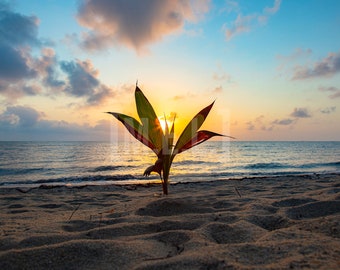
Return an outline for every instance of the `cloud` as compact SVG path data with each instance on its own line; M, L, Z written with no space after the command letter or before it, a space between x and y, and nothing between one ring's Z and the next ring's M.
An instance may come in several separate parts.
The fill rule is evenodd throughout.
M279 11L281 3L281 0L275 0L274 3L273 7L265 7L262 12L261 14L257 13L246 15L242 15L241 13L238 13L237 18L232 23L231 27L228 27L224 26L225 30L225 35L228 41L229 40L230 40L235 36L245 32L248 32L253 28L259 25L263 25L264 24L268 21L269 17L273 15ZM239 12L239 6L234 4L233 2L228 2L227 4L231 5L232 10L236 10Z
M31 76L32 72L29 67L28 62L28 58L27 47L32 46L39 46L41 43L37 37L38 27L38 19L34 16L26 16L13 12L8 4L4 3L0 3L0 54L1 58L0 65L0 79L17 79L23 77Z
M221 11L221 12L226 11L228 13L234 12L238 12L240 11L240 7L238 2L233 0L226 0L226 7L224 7Z
M285 119L278 120L274 120L272 123L272 124L277 125L282 125L286 126L294 123L295 122L294 120L289 118L285 118Z
M54 50L51 48L44 48L41 53L41 57L37 63L36 68L39 72L39 73L42 77L42 81L43 85L48 87L52 89L53 90L61 90L61 89L65 84L66 83L62 80L58 79L58 74L57 69L59 64L56 57Z
M243 16L240 14L239 14L234 22L232 27L226 30L225 35L226 33L227 40L229 40L234 37L234 36L244 32L249 32L250 30L254 19L256 19L256 15L251 15Z
M93 67L89 60L85 61L81 61L77 60L78 61L63 61L61 64L61 69L66 73L68 77L69 85L65 89L65 91L72 95L79 97L93 94L94 89L99 85L99 81L96 77L98 73Z
M160 40L165 36L182 30L186 22L195 22L200 15L205 13L208 9L209 1L171 0L147 0L143 1L123 0L116 1L98 0L82 1L79 7L77 17L79 24L89 29L89 32L84 33L82 45L87 49L96 50L116 45L125 45L138 51L143 50L147 45Z
M276 57L279 62L279 64L277 68L280 71L282 71L288 68L291 69L292 65L296 64L298 62L296 61L301 61L301 59L303 60L311 55L312 55L312 50L309 48L306 49L302 48L295 48L293 52L291 54L287 55L282 55L278 54Z
M175 102L176 101L182 100L186 98L184 95L177 95L172 98Z
M294 118L289 117L280 119L276 119L273 121L268 121L265 117L264 115L261 115L254 119L254 120L246 122L247 130L251 131L256 130L268 131L272 131L277 128L282 127L287 127L291 128L298 122L300 118L308 118L312 117L307 108L294 108L293 112L289 115ZM335 107L329 107L331 108L326 108L320 111L323 113L331 113L335 111Z
M254 121L250 121L246 123L247 127L248 130L250 131L254 130L271 131L273 130L273 125L269 125L269 126L266 124L265 117L264 115L259 115Z
M306 48L296 47L290 54L286 55L276 54L276 58L278 62L278 66L276 68L280 77L282 76L288 78L286 79L291 80L292 76L292 72L294 73L296 69L296 66L300 64L302 62L310 62L310 57L311 57L313 53L312 49L308 48Z
M250 131L255 130L255 126L253 122L251 121L250 121L246 123L247 127L247 131L248 130Z
M96 105L103 102L106 98L114 96L114 92L108 87L100 82L98 78L99 73L93 66L90 60L82 61L78 60L76 61L65 61L61 62L61 68L67 75L68 80L65 88L64 89L65 93L77 97L83 97L87 98L88 105Z
M221 85L216 87L210 92L213 94L219 94L223 92L223 88Z
M32 96L40 94L44 94L47 96L65 94L77 97L84 97L87 105L96 105L102 103L106 98L114 96L114 91L99 81L98 76L99 72L95 69L89 60L83 61L78 60L72 61L58 61L55 51L52 48L42 47L43 43L37 36L39 23L38 17L32 16L28 16L22 15L11 10L10 6L0 2L0 94L6 97L12 101L27 95ZM34 57L32 51L36 49L40 49L40 55Z
M212 77L213 77L214 80L219 81L226 81L230 83L231 81L231 76L224 71L220 65L218 65L218 71L214 72Z
M273 14L277 13L279 9L281 4L281 0L275 0L274 5L273 7L267 7L264 9L264 13L267 14Z
M336 87L332 87L334 86L330 87L319 87L319 90L323 92L330 92L333 94L329 95L330 100L331 99L340 98L340 89Z
M196 93L188 92L185 94L180 95L176 95L171 99L175 101L176 101L188 99L192 99L197 97L198 95Z
M306 49L298 47L299 48L295 48L293 52L289 55L287 56L281 55L277 55L277 58L281 60L287 61L289 62L294 61L298 59L306 57L311 55L313 51L309 48Z
M306 67L298 66L295 68L295 72L292 78L292 80L301 80L310 78L323 77L330 77L340 72L340 52L336 53L329 53L329 55L320 61L316 62L312 67Z
M28 127L34 126L43 115L43 113L41 113L32 108L23 106L9 106L0 116L0 124L7 127L11 126Z
M44 114L30 107L24 106L11 106L6 108L6 110L0 114L0 137L4 140L54 140L75 140L79 141L84 140L109 140L111 125L111 121L107 120L100 120L93 126L86 124L77 124L64 121L52 121L44 119Z
M109 87L101 83L98 77L99 73L89 60L58 61L53 49L49 48L43 48L40 57L35 59L29 59L30 64L26 66L25 61L22 65L18 62L13 64L14 58L8 52L7 55L12 64L7 65L6 56L4 62L0 62L0 93L13 100L17 99L23 96L31 96L41 94L48 96L65 94L71 96L85 98L86 105L97 105L103 103L106 99L115 95L115 92ZM13 71L1 72L2 67L5 69L13 66Z
M38 27L39 21L37 17L33 16L28 16L22 15L18 13L13 12L8 4L4 3L0 3L0 29L1 43L6 44L11 46L34 45L38 45L41 43L37 37Z
M335 93L330 95L329 98L333 99L338 98L340 98L340 91L339 91L335 92Z
M99 77L99 71L95 69L91 61L87 60L58 61L53 48L42 48L40 57L35 59L29 59L30 65L29 69L23 66L21 73L19 64L16 65L15 72L17 78L10 79L10 75L5 73L6 80L1 80L0 74L0 93L13 100L17 99L23 96L31 96L41 94L48 96L52 96L64 94L85 99L85 105L95 105L102 104L106 99L115 95L115 91L109 87L100 82ZM0 62L0 72L2 64Z
M336 92L340 90L339 88L332 86L330 87L319 87L319 90L323 92Z
M34 46L39 47L41 43L37 36L39 20L34 16L26 16L13 12L8 4L2 2L0 5L0 84L0 93L10 98L16 98L26 94L31 95L36 93L37 87L30 86L25 83L28 80L36 77L37 73L34 67L34 60L31 54L31 47Z
M0 54L1 58L0 65L0 79L9 82L15 82L22 79L27 78L31 78L36 74L34 70L29 66L28 61L29 61L24 54L20 49L16 49L8 45L0 43Z
M295 108L293 112L290 114L292 117L299 118L310 118L311 116L307 109L308 108Z
M320 110L321 113L326 114L330 114L336 111L336 106L331 106L333 107L328 107Z

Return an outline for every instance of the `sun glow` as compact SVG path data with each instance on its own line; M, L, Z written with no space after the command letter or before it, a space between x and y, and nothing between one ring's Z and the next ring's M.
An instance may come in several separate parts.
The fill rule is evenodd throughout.
M163 116L163 120L162 117L158 117L161 127L163 131L164 134L166 127L166 121Z
M158 116L159 121L162 129L164 134L166 129L166 124L168 124L168 128L170 128L172 123L169 123L169 120L165 119L165 117L163 116Z
M165 134L166 127L166 123L168 126L169 132L174 122L176 115L176 114L172 112L170 115L166 116L167 115L159 116L158 115L158 119L160 123L162 129Z

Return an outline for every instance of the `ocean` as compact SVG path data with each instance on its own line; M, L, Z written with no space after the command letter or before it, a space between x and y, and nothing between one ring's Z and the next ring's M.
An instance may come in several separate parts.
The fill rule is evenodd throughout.
M154 173L149 178L143 177L144 170L155 162L156 158L153 152L136 140L121 143L113 142L0 142L0 187L33 187L43 185L66 185L71 186L113 184L132 184L158 182L160 177ZM170 183L187 182L196 182L218 180L239 179L247 177L268 177L286 175L301 175L335 173L340 173L340 142L258 142L224 141L209 141L176 156L170 171Z

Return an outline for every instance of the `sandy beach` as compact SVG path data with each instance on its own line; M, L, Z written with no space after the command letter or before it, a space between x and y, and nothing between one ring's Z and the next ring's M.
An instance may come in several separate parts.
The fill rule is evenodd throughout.
M161 185L127 186L44 187L30 189L0 189L1 226L0 237L0 269L340 269L340 175L289 176L276 178L255 178L239 181L233 180L170 185L169 196L161 195Z

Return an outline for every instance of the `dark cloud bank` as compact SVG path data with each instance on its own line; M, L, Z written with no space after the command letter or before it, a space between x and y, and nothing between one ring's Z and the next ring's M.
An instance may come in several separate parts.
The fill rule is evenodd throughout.
M54 141L67 140L74 141L72 140L80 141L78 140L87 141L108 141L110 138L110 128L111 122L108 120L99 121L94 127L86 124L81 125L64 121L52 121L43 119L44 114L30 107L24 106L9 106L4 112L0 114L0 136L1 140L10 141L20 140L21 141Z
M107 121L98 122L96 126L82 125L60 121L49 121L44 119L44 114L30 107L13 105L20 98L26 96L36 96L41 95L54 97L64 95L79 98L78 106L96 106L101 104L108 98L113 97L115 92L109 87L100 82L98 77L99 73L89 60L82 61L77 59L66 61L59 61L54 49L38 36L39 22L38 17L22 15L14 11L8 3L0 1L0 95L5 98L4 106L0 112L0 140L109 140L109 125Z
M100 82L98 78L99 73L92 65L91 61L87 60L83 61L76 59L68 61L59 61L52 47L46 47L42 39L38 37L39 19L34 16L27 16L17 13L11 9L10 5L0 2L0 94L11 100L15 100L23 96L43 94L46 95L67 95L85 99L83 100L84 105L99 105L107 98L114 96L114 90ZM35 50L40 51L40 56L37 57L31 52Z

